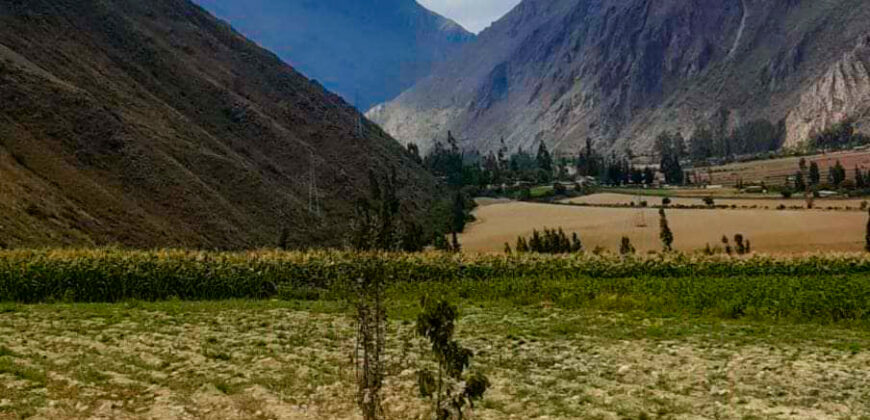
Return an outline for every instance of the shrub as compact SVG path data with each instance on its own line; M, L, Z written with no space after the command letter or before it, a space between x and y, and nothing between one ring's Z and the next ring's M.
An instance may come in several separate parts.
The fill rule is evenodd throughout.
M635 253L636 251L631 243L630 238L624 236L621 238L620 253L622 255L630 255Z
M708 206L709 207L713 207L715 204L715 202L713 198L709 196L705 197L703 199L704 204Z

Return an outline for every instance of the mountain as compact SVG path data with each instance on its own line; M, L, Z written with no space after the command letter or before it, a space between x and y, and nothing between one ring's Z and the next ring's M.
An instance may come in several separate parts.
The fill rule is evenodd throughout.
M785 144L795 145L810 133L847 116L857 118L861 130L867 131L870 120L870 64L867 53L870 16L870 2L863 0L525 0L432 74L394 100L371 110L367 115L402 142L418 142L424 150L437 138L444 139L449 129L469 146L492 151L503 137L509 147L532 147L541 141L562 152L576 152L589 136L598 148L621 152L630 146L635 152L648 152L656 135L664 130L677 130L688 136L701 124L729 131L758 119L786 126Z
M474 36L459 25L422 7L414 0L198 0L200 4L228 21L241 32L279 55L306 75L312 77L364 110L377 103L392 99L430 72L433 64L442 61Z
M29 0L0 2L0 202L0 241L7 246L105 245L114 244L139 247L178 246L213 248L246 248L275 245L282 231L286 229L291 246L335 245L348 230L354 199L369 192L369 170L384 174L394 167L403 186L400 191L407 215L425 212L436 194L435 181L377 126L362 118L354 108L187 0Z

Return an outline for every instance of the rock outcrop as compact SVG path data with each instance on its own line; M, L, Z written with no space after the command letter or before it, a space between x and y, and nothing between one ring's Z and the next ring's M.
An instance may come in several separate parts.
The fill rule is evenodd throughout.
M451 130L469 145L485 150L497 148L502 137L511 148L532 147L542 140L557 151L576 152L589 136L600 149L648 151L655 136L663 130L676 130L688 135L700 124L717 123L732 129L751 120L765 119L774 124L787 120L791 139L799 138L807 132L805 117L813 115L817 102L839 103L838 95L852 97L850 104L842 106L842 114L854 114L865 89L851 82L859 74L855 60L842 64L848 93L827 91L825 98L806 97L806 92L822 90L827 73L853 51L856 41L867 32L870 19L870 3L862 0L838 0L822 2L806 0L697 0L689 2L670 0L525 0L444 65L393 101L375 107L367 114L401 142L419 142L424 149Z

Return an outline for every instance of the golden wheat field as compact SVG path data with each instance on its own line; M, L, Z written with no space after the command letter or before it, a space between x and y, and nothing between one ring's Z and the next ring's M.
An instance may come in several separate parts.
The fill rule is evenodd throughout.
M689 252L703 249L707 245L719 245L723 234L731 238L736 234L742 234L751 241L753 251L768 253L800 253L818 251L859 251L863 249L867 215L862 212L838 212L795 210L744 210L669 209L667 213L669 224L675 236L674 246L677 250ZM491 204L479 207L475 213L477 221L467 227L460 239L465 252L503 252L505 243L515 244L518 236L531 234L534 229L563 228L569 235L573 232L578 233L587 251L600 246L614 252L618 250L622 236L628 236L639 252L660 250L658 209L609 208L587 207L517 202Z
M576 204L607 205L628 205L645 201L651 206L661 205L664 197L648 196L642 196L614 193L600 193L586 196L576 197L564 200L564 202ZM802 197L789 199L781 198L714 198L715 205L746 207L757 206L760 210L765 208L773 210L782 205L788 208L796 206L805 207L807 202ZM844 209L848 208L858 210L866 199L860 198L851 198L847 199L814 199L814 209ZM672 205L691 206L704 206L703 197L681 197L670 197Z

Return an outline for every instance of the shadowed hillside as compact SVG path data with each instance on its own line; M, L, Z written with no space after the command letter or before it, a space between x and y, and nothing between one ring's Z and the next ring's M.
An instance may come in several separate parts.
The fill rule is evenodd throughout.
M384 173L391 167L397 167L408 214L417 214L429 206L435 194L434 181L404 154L398 144L367 120L358 128L358 113L336 95L327 91L187 0L31 0L0 2L0 223L0 241L6 246L122 244L132 246L182 246L234 248L274 245L285 226L292 246L338 244L348 228L354 198L368 192L369 168ZM312 170L316 184L316 200L309 200Z
M337 92L364 111L373 105L393 98L430 73L433 65L443 61L465 43L474 39L473 35L456 23L424 8L414 0L194 0L228 22L241 32L276 53L309 77L315 78L331 90Z

